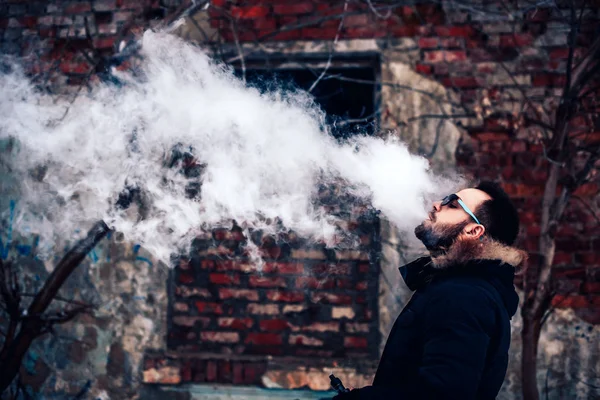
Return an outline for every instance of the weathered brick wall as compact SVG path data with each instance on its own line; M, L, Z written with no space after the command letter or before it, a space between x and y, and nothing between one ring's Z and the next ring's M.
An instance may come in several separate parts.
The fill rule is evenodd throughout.
M350 221L362 244L352 249L327 250L324 246L316 246L292 234L277 238L257 235L252 239L259 247L266 263L258 268L244 256L242 246L247 240L239 230L218 229L206 238L196 240L191 257L181 262L174 272L175 287L170 314L169 348L183 352L205 351L218 353L251 354L329 358L378 357L378 349L368 343L379 343L377 314L377 279L379 272L377 258L379 247L377 222L370 217Z
M36 78L36 82L61 91L67 85L78 85L85 81L90 75L103 72L106 67L105 60L116 51L120 41L130 39L133 33L138 33L142 27L148 27L158 22L176 6L176 2L152 0L105 0L83 1L17 1L10 0L0 3L0 53L26 57L28 62L24 65Z
M311 40L378 39L386 42L391 49L398 40L409 38L417 42L418 52L406 61L419 73L441 83L457 96L467 117L459 122L467 133L457 151L457 162L463 172L480 179L500 180L519 208L522 224L520 245L531 254L528 270L533 272L540 258L537 254L541 219L541 200L548 169L548 162L543 155L540 130L523 120L520 112L526 103L539 112L543 110L552 118L566 81L570 3L560 3L555 7L539 7L520 14L511 21L500 17L503 11L492 4L487 7L495 13L471 12L455 8L449 3L409 5L395 8L389 14L382 8L377 16L365 2L326 2L316 1L288 2L234 1L215 0L209 10L210 24L224 40L245 42ZM575 192L576 198L570 203L558 232L554 276L556 295L552 303L555 308L578 308L578 314L588 322L600 323L600 254L600 225L596 216L600 210L599 183L596 177ZM578 62L597 34L600 21L600 7L594 2L581 15L581 28L575 39L574 62ZM570 122L570 129L575 134L593 127L596 131L579 136L583 143L596 144L600 141L598 121L582 114ZM389 110L383 110L381 117L383 126L398 126ZM590 96L583 105L589 110L597 106L597 96Z

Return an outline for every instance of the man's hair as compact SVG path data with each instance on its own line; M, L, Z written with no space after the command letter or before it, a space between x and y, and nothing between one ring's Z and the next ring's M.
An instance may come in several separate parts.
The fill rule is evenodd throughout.
M519 222L518 211L509 197L503 189L497 183L489 181L482 181L475 187L489 195L491 199L484 202L476 209L476 215L486 229L487 234L494 239L507 245L512 245L516 239L519 232Z

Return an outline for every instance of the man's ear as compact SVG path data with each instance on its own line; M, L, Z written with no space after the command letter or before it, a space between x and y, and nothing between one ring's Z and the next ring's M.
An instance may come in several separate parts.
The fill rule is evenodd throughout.
M470 223L465 227L464 232L465 236L469 238L474 239L476 240L482 238L485 233L485 227L482 225L474 223Z

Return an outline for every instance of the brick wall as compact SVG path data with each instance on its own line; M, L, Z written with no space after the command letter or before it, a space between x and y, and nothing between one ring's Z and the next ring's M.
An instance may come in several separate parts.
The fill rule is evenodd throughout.
M257 246L265 262L258 270L248 259L248 238L244 237L240 229L216 229L195 241L190 257L181 260L173 275L173 291L169 322L168 348L181 352L208 352L241 355L267 355L330 358L378 357L378 348L368 343L379 343L377 299L379 236L377 218L362 208L346 207L349 211L346 224L357 236L360 242L355 246L333 250L307 242L292 232L275 237L255 232L249 240Z
M130 39L132 35L155 24L174 11L176 3L154 0L105 0L83 1L17 1L10 0L0 3L0 53L27 57L27 70L36 77L36 82L49 86L57 90L64 89L65 85L79 85L91 75L102 73L107 66L106 61L116 50L121 41Z
M565 74L569 50L567 43L569 4L533 9L519 15L511 22L498 17L502 12L491 15L454 9L447 3L410 5L395 8L389 12L384 7L376 15L365 2L348 2L344 10L344 1L262 2L214 0L209 11L211 24L228 42L237 39L241 42L311 40L356 39L376 38L393 46L395 40L407 38L415 40L420 50L417 56L409 61L416 71L441 83L460 98L460 106L472 117L460 122L468 135L457 150L457 162L463 173L481 179L499 180L518 206L521 215L522 227L519 245L530 253L529 271L534 272L539 259L537 252L540 232L541 200L548 169L548 162L544 157L539 130L522 119L524 115L535 114L532 109L542 110L552 119L566 80ZM575 192L576 198L571 201L558 232L554 274L555 297L552 303L556 308L577 308L580 316L590 322L599 323L600 281L600 223L595 215L600 215L599 183L597 177ZM589 112L598 104L597 95L586 100L579 115L570 124L571 132L581 138L579 144L596 144L600 142L600 125L597 115ZM598 33L600 22L600 8L596 1L581 14L581 29L575 40L574 62L579 61ZM526 97L531 110L521 113ZM387 117L385 110L382 117L384 124ZM341 17L344 13L343 24L340 29Z

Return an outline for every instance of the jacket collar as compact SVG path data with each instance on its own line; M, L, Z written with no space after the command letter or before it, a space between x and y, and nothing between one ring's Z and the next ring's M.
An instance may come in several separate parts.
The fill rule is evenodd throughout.
M446 275L456 273L484 272L476 265L485 260L495 260L497 265L505 264L511 266L513 270L523 264L527 257L525 252L516 248L504 245L496 241L487 238L483 241L463 241L457 242L444 254L434 257L428 256L420 258L399 268L401 274L409 289L414 291L424 286L437 275Z

